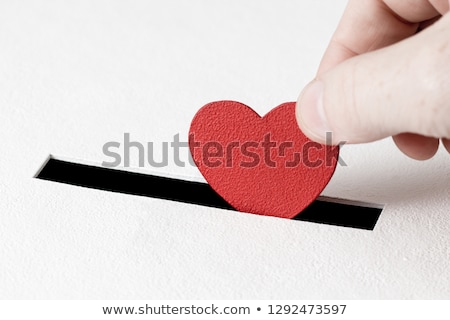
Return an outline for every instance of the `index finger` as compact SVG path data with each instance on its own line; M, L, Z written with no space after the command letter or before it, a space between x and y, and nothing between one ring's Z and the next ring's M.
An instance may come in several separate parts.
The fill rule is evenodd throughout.
M346 59L393 44L415 34L419 27L420 23L436 17L448 10L448 0L413 0L407 1L385 0L350 0L347 6L335 32L330 42L319 67L318 76Z

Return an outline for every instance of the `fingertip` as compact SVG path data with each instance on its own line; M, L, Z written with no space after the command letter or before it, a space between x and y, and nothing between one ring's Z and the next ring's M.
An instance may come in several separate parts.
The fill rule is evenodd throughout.
M411 133L403 133L392 137L397 146L404 154L413 159L421 161L430 159L435 155L438 149L439 143L439 139L433 138Z
M304 89L297 100L296 107L296 117L298 125L304 134L313 141L324 144L330 143L327 139L327 132L331 132L324 112L323 103L323 85L321 81L317 80L312 80Z
M442 144L443 144L448 153L450 153L450 139L443 138L442 140Z

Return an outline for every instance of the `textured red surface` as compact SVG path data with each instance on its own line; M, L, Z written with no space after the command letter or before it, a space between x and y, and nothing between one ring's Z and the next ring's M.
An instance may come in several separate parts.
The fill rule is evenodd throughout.
M295 102L285 103L275 108L262 118L246 105L233 101L219 101L207 104L199 110L192 121L190 129L189 144L192 156L200 171L212 188L237 210L250 213L287 218L292 218L298 214L317 198L332 177L337 163L338 147L325 146L311 141L298 128L295 117Z

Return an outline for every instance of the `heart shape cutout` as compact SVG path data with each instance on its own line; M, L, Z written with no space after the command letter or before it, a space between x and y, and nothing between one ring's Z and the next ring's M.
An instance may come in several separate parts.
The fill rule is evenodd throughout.
M297 215L316 199L330 180L335 170L340 149L336 146L327 146L312 141L303 134L297 124L295 116L295 101L281 104L262 117L249 107L236 101L219 101L207 104L198 111L192 121L189 134L189 145L192 157L198 168L210 186L232 206L239 211L283 218L292 218Z

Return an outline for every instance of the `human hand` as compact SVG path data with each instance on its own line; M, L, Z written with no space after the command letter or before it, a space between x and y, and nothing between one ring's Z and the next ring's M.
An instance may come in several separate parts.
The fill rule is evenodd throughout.
M316 78L303 91L297 103L297 121L303 132L314 141L325 143L325 132L332 132L332 144L338 144L341 140L350 143L359 143L368 142L392 136L399 149L412 158L419 160L429 159L437 152L439 139L450 153L450 23L449 0L411 0L407 1L389 0L350 0L321 62Z

